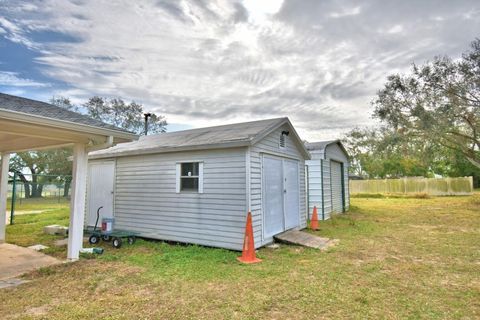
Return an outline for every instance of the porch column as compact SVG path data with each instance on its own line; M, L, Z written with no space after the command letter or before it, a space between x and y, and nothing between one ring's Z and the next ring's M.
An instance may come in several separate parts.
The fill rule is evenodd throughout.
M83 233L85 213L86 191L87 168L88 162L88 153L84 144L75 144L73 151L73 170L70 211L70 218L67 259L72 260L77 260L79 257L79 252L82 248L83 244Z
M6 219L7 198L8 176L9 166L10 154L8 153L2 153L0 163L0 243L5 243Z

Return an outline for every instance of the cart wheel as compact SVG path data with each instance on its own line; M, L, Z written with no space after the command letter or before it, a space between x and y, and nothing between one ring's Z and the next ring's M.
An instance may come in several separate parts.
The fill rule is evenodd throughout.
M102 238L103 241L108 242L112 240L111 237L112 236L107 235L103 235Z
M100 238L96 235L91 235L89 238L89 243L92 244L97 244L100 240Z
M114 238L113 238L112 242L112 246L115 248L119 249L122 245L122 239L117 237L116 237Z
M136 237L134 236L129 236L127 239L129 244L132 245L135 243L136 239Z

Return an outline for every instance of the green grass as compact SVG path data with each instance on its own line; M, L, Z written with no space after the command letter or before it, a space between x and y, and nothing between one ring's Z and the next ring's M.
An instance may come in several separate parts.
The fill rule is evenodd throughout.
M42 198L31 198L29 199L17 198L15 204L15 211L47 211L57 209L63 209L68 208L69 204L69 199L62 197L46 197ZM7 201L7 210L10 211L11 209L11 197Z
M135 245L114 250L107 245L105 254L71 264L44 269L26 276L31 282L15 288L0 290L0 313L4 319L83 319L88 318L119 319L184 318L227 319L287 318L304 319L324 318L329 319L471 319L480 317L480 194L472 197L434 197L426 199L406 198L353 198L351 212L321 223L321 230L314 232L319 235L339 239L339 245L325 252L282 244L279 249L262 248L257 254L264 262L253 265L242 265L235 260L239 253L226 250L138 240ZM36 230L44 222L32 221L41 215L31 216L23 222L33 228L21 231L18 226L7 227L7 240L28 243L45 240ZM66 221L66 211L41 214L50 220Z
M426 193L412 193L408 194L396 193L357 193L355 194L351 194L350 198L409 198L424 199L432 197Z
M62 209L55 209L39 214L28 214L16 215L14 219L14 224L7 226L6 242L26 247L37 244L41 244L51 247L46 252L53 255L61 257L66 252L65 248L53 246L55 240L63 239L64 237L56 235L48 235L43 232L43 227L48 225L57 224L69 227L69 208L64 208Z

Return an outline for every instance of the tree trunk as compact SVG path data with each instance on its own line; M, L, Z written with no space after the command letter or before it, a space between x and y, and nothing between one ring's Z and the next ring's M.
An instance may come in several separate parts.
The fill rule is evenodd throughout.
M479 160L475 159L472 158L467 156L468 157L466 157L469 162L477 168L480 169L480 158Z
M43 189L44 185L42 184L38 184L37 189L38 197L42 197Z
M31 197L30 182L26 179L25 175L18 171L15 172L24 185L24 189L25 193L24 196L25 198L29 198Z
M39 198L42 196L42 192L43 186L42 186L36 182L38 182L37 176L34 174L32 174L31 193L31 198Z
M43 187L41 184L33 183L32 182L31 198L38 198L42 197L42 193Z
M70 184L66 183L65 184L63 190L63 197L68 197L69 192L70 188Z
M63 197L67 197L69 196L69 192L71 185L72 178L70 177L71 178L66 178L65 181L63 193Z
M31 198L31 194L30 183L28 182L24 182L25 197L26 199Z

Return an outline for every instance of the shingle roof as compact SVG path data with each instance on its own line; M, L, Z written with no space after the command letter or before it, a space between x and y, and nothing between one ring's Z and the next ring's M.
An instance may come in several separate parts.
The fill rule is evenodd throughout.
M64 121L96 127L130 133L129 131L117 127L78 113L47 103L16 96L0 93L0 110L5 110L18 112L35 116Z
M108 149L92 152L89 154L91 158L98 158L110 156L133 154L140 154L184 150L203 149L217 147L240 146L246 146L254 143L258 138L263 136L284 123L289 123L288 118L276 118L272 119L224 125L158 134L147 136L143 136L137 141L126 143L122 143Z

